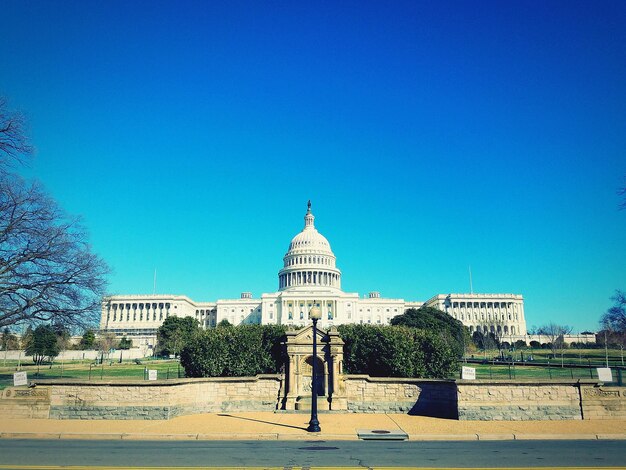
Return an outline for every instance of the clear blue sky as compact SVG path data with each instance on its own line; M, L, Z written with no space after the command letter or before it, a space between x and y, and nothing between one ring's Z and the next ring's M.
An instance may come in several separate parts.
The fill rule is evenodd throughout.
M575 331L595 328L615 289L626 289L626 211L619 211L617 189L626 183L626 1L336 2L223 2L3 1L0 18L0 93L27 115L38 154L27 173L40 179L68 213L83 215L94 250L111 265L110 293L152 293L154 268L158 271L157 292L187 295L199 301L238 297L242 290L256 295L277 290L277 274L291 238L302 228L307 199L312 199L317 228L329 239L343 273L344 291L364 293L378 289L384 297L424 300L437 293L469 292L468 265L473 269L474 292L523 294L529 327L552 321L573 325Z

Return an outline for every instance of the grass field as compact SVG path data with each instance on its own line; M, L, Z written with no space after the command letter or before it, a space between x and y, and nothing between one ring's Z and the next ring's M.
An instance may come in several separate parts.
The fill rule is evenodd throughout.
M592 366L591 368L573 367L563 366L565 367L550 365L549 367L545 366L511 365L507 364L490 363L486 364L466 364L469 366L476 368L476 379L535 379L539 380L560 379L598 379L596 368ZM614 377L617 381L617 372L614 372Z
M492 360L498 357L498 350L475 352L467 357L486 362L482 364L467 364L476 368L476 375L477 379L500 378L520 379L524 378L535 379L597 379L596 367L605 367L607 363L606 351L602 349L571 349L563 351L563 355L559 354L554 357L550 349L526 349L506 352L504 356L508 356L507 363L512 358L516 362L512 365ZM610 350L608 352L608 367L618 368L624 366L623 350ZM617 380L617 371L613 375ZM626 373L622 372L625 381ZM524 361L524 365L519 364Z
M563 351L563 363L568 364L595 365L597 366L604 365L606 360L604 349L567 349ZM560 352L555 358L552 358L552 352L548 349L522 349L524 350L505 351L505 355L511 355L517 361L528 360L529 356L533 357L535 362L540 362L561 363L561 356ZM617 366L626 365L626 355L623 355L621 350L617 349L608 349L608 356L609 366ZM498 356L498 350L477 351L470 353L477 359L481 359L485 358L489 360Z
M534 379L539 380L560 379L597 379L596 367L605 367L605 350L597 349L565 350L563 356L563 367L561 367L561 356L551 359L551 351L544 349L525 350L510 352L515 361L520 361L522 357L527 360L532 355L533 361L525 363L533 365L512 365L491 361L499 355L497 350L473 353L474 360L488 359L487 363L481 364L472 363L467 365L476 368L476 379ZM28 362L21 362L20 370L27 371L29 380L40 378L72 378L96 381L127 380L146 380L145 369L158 370L158 379L173 379L184 376L184 370L176 360L143 359L139 365L130 360L122 363L106 361L101 365L88 361L69 361L38 366ZM12 360L4 361L0 359L0 390L13 384L13 374L18 367L18 361ZM622 365L622 350L609 350L609 366L614 367ZM623 379L626 380L626 371L622 371ZM568 365L583 366L588 367L568 367ZM459 378L458 373L453 378ZM613 377L617 377L616 371Z
M105 361L102 365L93 363L93 361L68 361L64 363L56 362L51 365L47 364L38 366L31 363L21 364L20 370L28 373L29 380L40 378L45 379L75 378L96 381L107 381L119 379L129 380L146 380L145 369L158 370L158 379L177 379L180 371L180 377L184 377L184 370L176 360L159 360L143 359L139 365L132 361L121 363ZM18 366L17 361L7 361L4 367L4 361L0 361L0 390L13 384L13 374Z

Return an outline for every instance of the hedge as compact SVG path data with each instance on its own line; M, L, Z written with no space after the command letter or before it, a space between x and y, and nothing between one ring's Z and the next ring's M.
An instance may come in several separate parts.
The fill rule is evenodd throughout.
M236 327L228 326L202 331L197 335L181 350L180 357L181 364L184 368L187 377L228 377L251 376L264 373L278 373L285 360L281 345L281 341L285 334L285 327L277 325L242 325Z
M451 376L458 370L458 359L444 334L401 326L342 325L337 328L345 343L344 352L344 374L366 374L379 377L402 377L443 378ZM211 329L199 333L181 350L180 359L188 377L199 377L252 376L262 373L278 373L286 361L286 353L282 345L285 335L285 327L276 325L242 325Z
M408 377L431 378L445 378L450 376L458 370L458 359L447 338L442 333L432 332L401 326L342 325L337 328L345 343L344 352L344 374L367 374L378 377Z

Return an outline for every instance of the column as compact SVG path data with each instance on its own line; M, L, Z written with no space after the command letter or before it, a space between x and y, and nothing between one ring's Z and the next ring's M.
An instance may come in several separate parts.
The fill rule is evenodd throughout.
M287 394L295 393L295 358L293 354L289 359L288 381L288 385Z

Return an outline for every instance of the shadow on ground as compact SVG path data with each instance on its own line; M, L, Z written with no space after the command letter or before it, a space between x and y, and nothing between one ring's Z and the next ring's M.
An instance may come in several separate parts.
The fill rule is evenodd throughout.
M301 427L284 424L274 422L255 419L238 416L234 416L227 414L219 414L216 416L224 417L255 422L273 425L283 427L298 429L306 431L308 429L305 427Z

